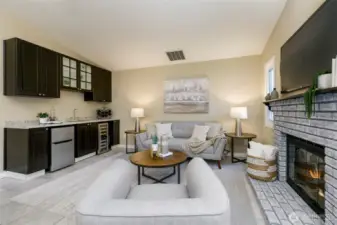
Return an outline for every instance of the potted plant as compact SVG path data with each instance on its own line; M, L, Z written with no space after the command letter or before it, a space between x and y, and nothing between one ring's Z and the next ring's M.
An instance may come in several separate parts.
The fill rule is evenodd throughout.
M48 121L49 114L45 112L41 112L37 114L37 116L39 119L39 121L41 124L49 122Z
M304 94L304 98L305 110L307 118L310 119L312 115L315 111L315 104L313 104L317 89L322 89L331 87L332 83L331 76L331 71L328 70L317 74L317 76L313 79L313 83L312 84ZM330 79L329 77L330 75Z

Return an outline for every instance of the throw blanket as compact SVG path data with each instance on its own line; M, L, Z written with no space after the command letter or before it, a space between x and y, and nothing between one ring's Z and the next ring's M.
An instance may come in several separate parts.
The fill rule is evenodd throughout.
M206 149L214 144L218 139L222 139L226 137L222 134L219 134L208 140L204 141L200 141L199 139L193 138L184 144L183 145L183 149L187 152L191 152L194 154L199 154L206 150Z

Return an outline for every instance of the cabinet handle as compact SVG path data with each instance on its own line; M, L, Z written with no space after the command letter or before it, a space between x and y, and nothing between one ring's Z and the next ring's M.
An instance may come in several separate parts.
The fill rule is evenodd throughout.
M41 96L41 93L37 94L40 96Z
M68 139L66 140L55 142L52 143L55 145L61 144L73 141L73 139Z
M45 96L45 94L42 95Z

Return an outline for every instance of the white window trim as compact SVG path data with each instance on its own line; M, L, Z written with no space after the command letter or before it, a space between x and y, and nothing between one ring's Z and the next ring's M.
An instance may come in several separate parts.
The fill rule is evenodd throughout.
M268 73L271 68L275 69L274 70L274 88L276 84L275 83L276 78L275 74L276 74L275 56L274 56L265 64L264 71L264 78L265 76L264 83L264 90L265 96L267 95L269 91L268 90L268 83L269 85L268 78L269 80L268 75L269 75ZM269 110L269 108L267 107L265 107L265 116L264 114L265 120L265 127L273 128L274 126L274 121L270 120L268 116Z

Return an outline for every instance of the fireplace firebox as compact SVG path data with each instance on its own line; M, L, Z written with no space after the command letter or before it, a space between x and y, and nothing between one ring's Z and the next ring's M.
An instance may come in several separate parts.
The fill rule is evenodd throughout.
M325 170L325 164L324 159L325 155L324 151L324 147L308 141L288 135L287 138L287 181L290 186L299 194L316 213L324 218L325 210L325 182L324 178Z

